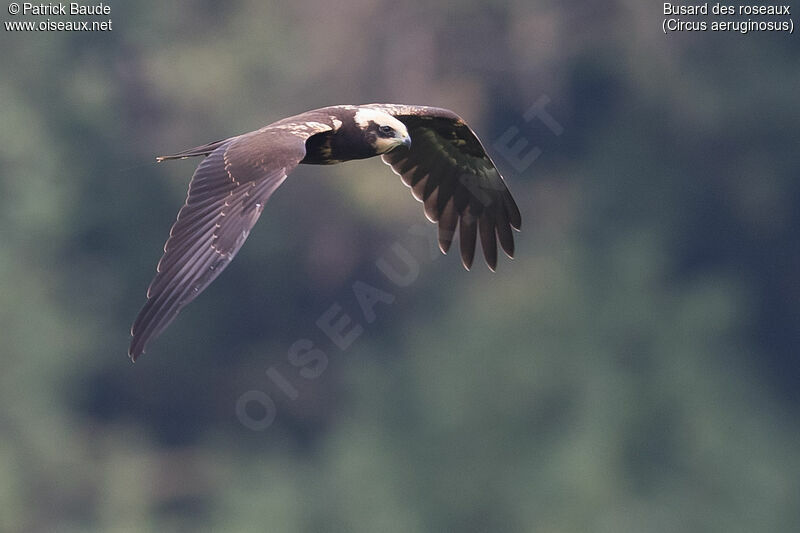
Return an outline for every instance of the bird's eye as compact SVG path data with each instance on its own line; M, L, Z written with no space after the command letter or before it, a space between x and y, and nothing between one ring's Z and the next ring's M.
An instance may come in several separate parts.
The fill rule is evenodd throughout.
M382 125L384 126L380 126L379 130L381 133L388 134L392 133L393 131L392 127L387 125Z

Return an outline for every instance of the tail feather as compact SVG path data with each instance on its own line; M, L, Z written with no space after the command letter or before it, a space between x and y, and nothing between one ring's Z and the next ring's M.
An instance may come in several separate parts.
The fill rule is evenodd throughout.
M216 141L169 155L165 155L156 157L156 162L161 162L166 160L183 159L198 156L207 156L217 148L231 139L226 138L221 140Z

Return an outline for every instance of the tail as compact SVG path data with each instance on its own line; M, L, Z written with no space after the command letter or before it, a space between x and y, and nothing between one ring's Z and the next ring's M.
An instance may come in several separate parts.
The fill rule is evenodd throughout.
M207 156L217 148L231 139L227 138L193 148L169 155L155 157L157 162L161 162L166 160L183 159L190 157L201 156Z

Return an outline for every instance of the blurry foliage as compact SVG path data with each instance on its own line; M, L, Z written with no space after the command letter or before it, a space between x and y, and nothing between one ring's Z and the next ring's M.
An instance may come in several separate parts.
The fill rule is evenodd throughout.
M800 529L799 335L800 267L798 48L788 35L661 35L654 6L636 2L399 2L285 3L243 0L219 6L211 2L112 4L113 32L101 34L2 33L0 97L0 325L4 370L0 377L0 531L9 531L469 531L790 531ZM464 273L455 254L434 259L408 229L423 223L421 208L379 160L298 170L274 197L233 267L185 312L135 367L125 357L130 322L137 312L195 163L152 164L153 156L258 127L275 119L322 105L371 101L422 103L453 108L471 122L495 155L525 213L518 258L491 274L481 266ZM410 287L392 287L374 266L394 242L412 243L422 269ZM278 418L266 432L251 432L236 420L235 400L250 389L266 391L277 403ZM348 351L340 352L314 323L335 302L366 328ZM492 143L512 125L544 153L523 175L496 153ZM305 380L287 361L288 348L299 338L310 338L329 356L328 368L318 380ZM378 304L376 323L366 324L349 287L362 280L397 296L393 305ZM559 138L521 116L544 93L565 132ZM290 401L264 374L272 366L284 374L300 395Z

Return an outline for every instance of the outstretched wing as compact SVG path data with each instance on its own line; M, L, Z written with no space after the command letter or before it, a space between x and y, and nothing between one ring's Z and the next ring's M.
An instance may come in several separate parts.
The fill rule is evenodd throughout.
M131 331L133 337L128 354L135 361L144 351L148 342L160 334L175 318L181 309L199 295L226 267L240 249L270 196L305 155L305 140L311 135L330 128L320 123L297 123L290 126L271 127L160 159L166 159L208 154L197 168L191 181L187 198L177 217L164 248L165 252L158 264L157 273L147 291L147 301L134 322Z
M439 224L439 246L444 253L448 252L458 225L462 263L469 270L474 258L477 237L479 233L485 260L493 271L497 263L497 239L509 257L513 257L514 251L513 229L519 230L521 226L520 212L504 181L476 135L460 117L449 110L433 107L384 104L372 104L368 106L389 113L406 125L412 140L411 147L399 147L382 157L412 190L416 199L424 203L425 214L430 220Z

